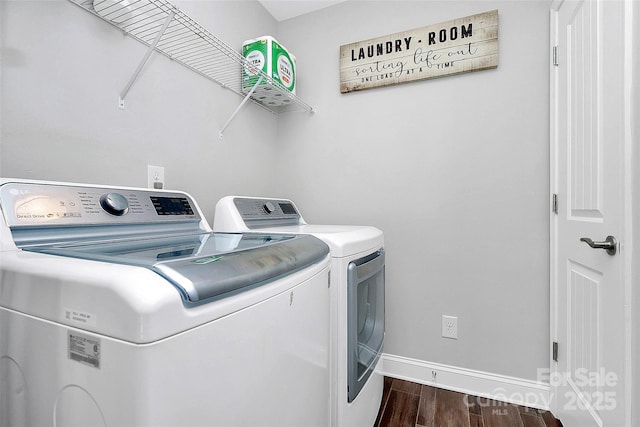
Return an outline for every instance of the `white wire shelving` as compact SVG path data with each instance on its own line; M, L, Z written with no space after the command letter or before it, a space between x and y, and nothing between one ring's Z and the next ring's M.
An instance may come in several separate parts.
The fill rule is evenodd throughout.
M262 71L252 69L252 73L259 76L257 83L247 91L243 91L243 67L251 68L241 53L236 51L191 18L174 5L165 0L70 0L70 1L121 30L126 34L148 46L147 51L125 87L119 95L119 107L124 109L124 100L153 52L158 52L179 63L204 77L241 96L243 100L220 130L220 139L227 127L248 100L276 114L283 112L300 110L314 113L314 108L292 93L281 84ZM258 86L265 82L282 97L278 105L267 105L251 97Z

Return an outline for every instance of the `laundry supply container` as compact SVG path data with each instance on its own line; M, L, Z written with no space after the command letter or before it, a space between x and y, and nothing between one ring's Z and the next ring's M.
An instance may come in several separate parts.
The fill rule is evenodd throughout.
M296 93L296 64L295 56L271 36L263 36L259 38L243 41L243 55L246 60L243 70L242 89L244 93L249 93L259 80L261 70L270 79L263 79L253 93L252 98L268 106L280 106L289 104L291 102L286 92ZM277 90L274 86L278 86L282 90Z

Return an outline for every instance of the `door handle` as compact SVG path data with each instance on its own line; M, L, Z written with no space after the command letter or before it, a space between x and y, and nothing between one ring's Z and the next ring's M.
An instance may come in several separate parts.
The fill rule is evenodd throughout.
M612 256L616 254L617 250L617 241L614 236L610 236L612 235L606 237L605 241L598 242L594 242L592 239L584 237L579 240L586 243L592 248L597 249L605 249L608 254Z

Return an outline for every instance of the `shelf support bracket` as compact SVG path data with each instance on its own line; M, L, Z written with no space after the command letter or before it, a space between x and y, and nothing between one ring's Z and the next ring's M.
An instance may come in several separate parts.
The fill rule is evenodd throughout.
M219 139L223 140L223 134L225 130L241 109L246 102L247 102L254 92L264 79L264 75L260 75L259 79L246 96L240 104L232 114L231 116L226 122L221 129L219 135Z
M160 29L153 42L149 46L142 60L127 84L120 94L119 97L119 108L124 110L124 100L133 85L152 54L161 38L164 34L169 25L173 19L175 15L175 11L171 10L161 29Z

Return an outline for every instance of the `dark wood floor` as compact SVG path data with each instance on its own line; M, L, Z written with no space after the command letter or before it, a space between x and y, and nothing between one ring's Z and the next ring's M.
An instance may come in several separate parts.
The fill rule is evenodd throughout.
M384 392L382 401L375 427L559 427L563 426L550 412L496 401L396 379L385 377Z

